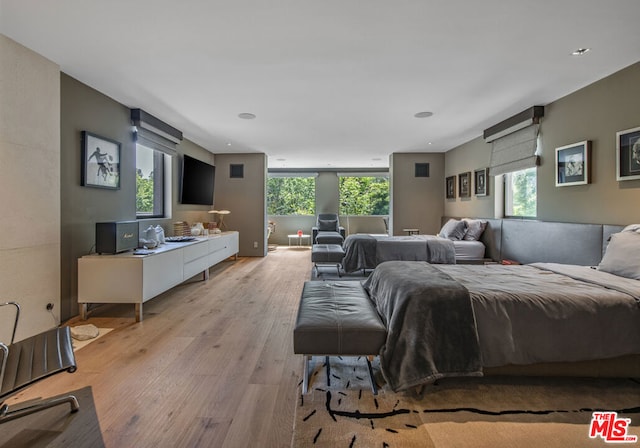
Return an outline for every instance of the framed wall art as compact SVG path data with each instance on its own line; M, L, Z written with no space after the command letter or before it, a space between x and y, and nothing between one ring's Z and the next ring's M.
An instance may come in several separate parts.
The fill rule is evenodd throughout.
M81 185L85 186L110 189L120 189L120 163L121 145L119 142L95 135L87 131L82 131Z
M486 196L489 194L489 190L488 179L489 179L488 172L488 168L482 168L484 169L474 170L474 194L477 196Z
M640 126L622 131L616 132L616 159L617 175L616 179L619 181L640 179Z
M555 171L556 187L564 186L581 185L590 183L590 163L591 141L583 141L560 147L555 149Z
M446 198L449 199L454 199L456 196L456 177L455 175L446 178Z
M471 172L465 172L458 175L459 183L459 197L471 197Z

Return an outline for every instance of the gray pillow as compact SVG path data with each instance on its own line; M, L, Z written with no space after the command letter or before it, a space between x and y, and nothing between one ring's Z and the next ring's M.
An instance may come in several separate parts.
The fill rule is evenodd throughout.
M337 220L325 220L319 219L318 222L318 230L321 231L336 231L337 229Z
M623 277L640 280L640 233L629 231L617 233L612 235L604 256L597 269L606 272Z
M467 225L466 233L462 239L469 241L475 241L479 240L487 225L487 221L478 219L474 219L464 218L463 221L465 221Z
M466 230L466 223L463 221L453 219L449 219L445 224L440 231L439 236L445 238L453 240L460 240L464 237Z

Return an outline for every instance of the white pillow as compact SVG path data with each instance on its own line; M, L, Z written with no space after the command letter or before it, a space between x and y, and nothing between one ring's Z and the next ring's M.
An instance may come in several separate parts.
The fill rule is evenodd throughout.
M623 277L640 280L640 234L632 231L624 231L612 235L604 256L597 269L606 272Z
M640 233L640 224L630 224L623 229L622 232L633 232Z
M467 229L463 239L470 241L475 241L479 240L487 225L487 221L478 219L463 218L467 225Z
M466 230L466 222L458 220L453 219L449 219L445 224L440 231L439 236L445 238L453 240L460 240L464 237Z

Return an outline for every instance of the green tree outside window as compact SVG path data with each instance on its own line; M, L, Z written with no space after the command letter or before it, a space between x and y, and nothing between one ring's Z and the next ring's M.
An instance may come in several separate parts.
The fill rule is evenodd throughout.
M389 215L389 180L385 177L345 177L339 178L340 206L340 214L345 215Z
M315 215L315 177L270 177L267 181L267 213L270 215Z

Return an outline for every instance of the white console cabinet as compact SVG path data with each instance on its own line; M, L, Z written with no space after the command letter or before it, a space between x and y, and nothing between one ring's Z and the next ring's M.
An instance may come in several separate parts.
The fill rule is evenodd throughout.
M207 280L209 268L231 256L237 256L239 248L239 233L234 231L226 232L184 243L167 243L155 249L151 255L135 255L131 252L111 255L95 254L84 256L78 260L78 302L81 308L81 315L84 320L87 316L87 304L92 303L135 303L136 321L141 321L143 313L142 308L143 303L194 276L202 272Z

